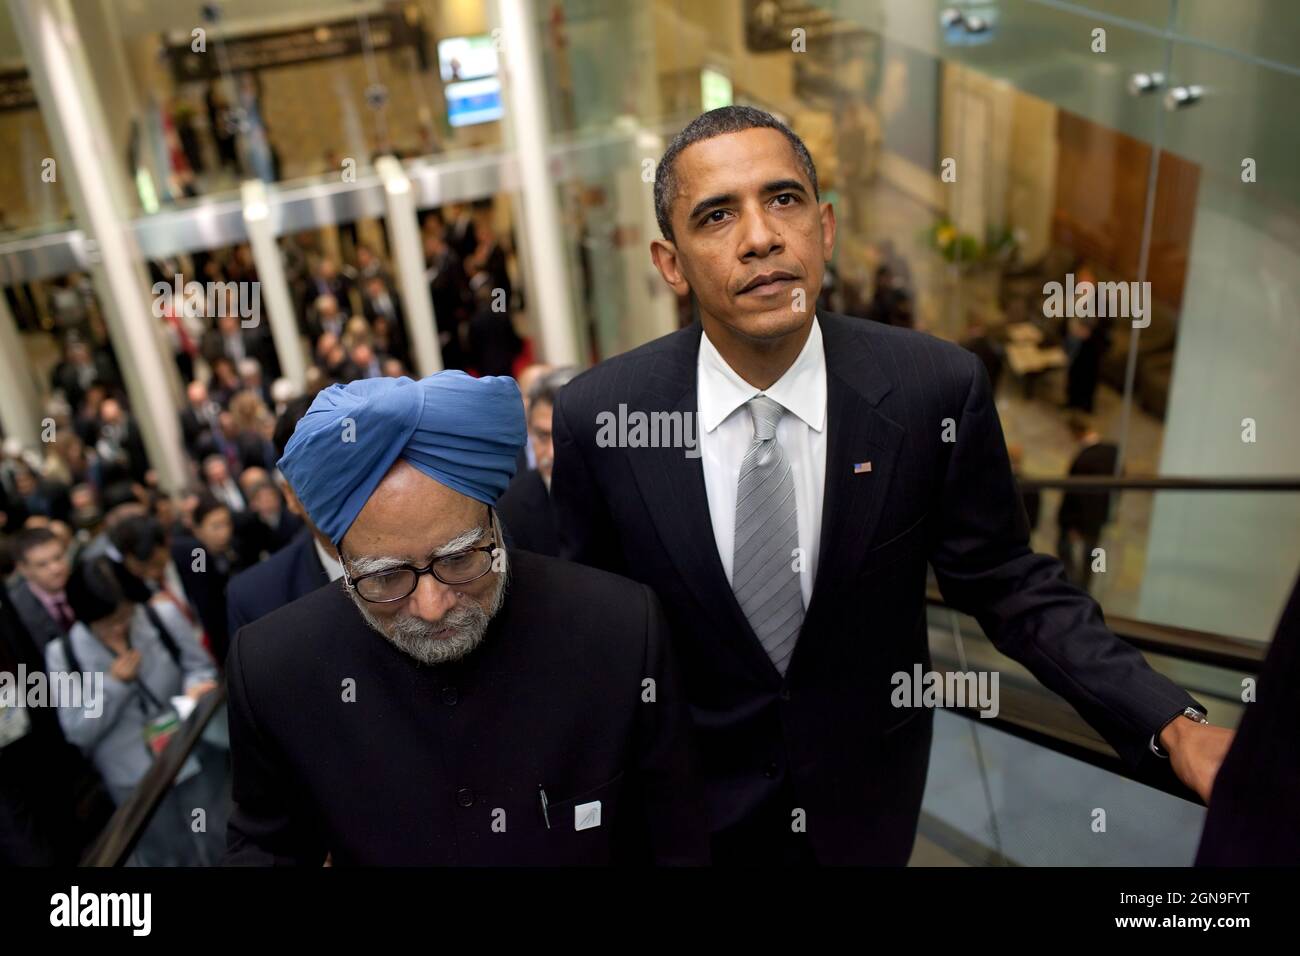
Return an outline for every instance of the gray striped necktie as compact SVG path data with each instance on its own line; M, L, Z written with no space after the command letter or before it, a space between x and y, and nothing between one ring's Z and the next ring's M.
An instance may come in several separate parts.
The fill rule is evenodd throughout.
M793 569L795 548L798 544L796 502L791 468L776 437L777 426L786 410L777 402L760 394L746 403L754 425L754 437L740 468L736 508L732 588L741 609L779 672L784 675L802 624L804 613L799 573Z

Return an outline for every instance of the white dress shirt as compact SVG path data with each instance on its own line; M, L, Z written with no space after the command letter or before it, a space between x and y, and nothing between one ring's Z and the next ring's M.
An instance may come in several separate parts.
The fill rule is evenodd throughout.
M702 466L716 545L728 582L733 574L735 513L741 464L753 440L753 423L745 404L750 399L762 393L787 409L778 426L777 439L792 470L797 512L798 544L804 557L800 579L805 610L809 604L815 579L825 481L827 382L823 338L815 315L806 343L793 364L769 389L760 390L747 383L730 367L704 333L701 337L697 366L698 435Z
M313 535L313 543L318 558L330 582L336 581L343 577L343 566L336 556L323 547L317 538Z

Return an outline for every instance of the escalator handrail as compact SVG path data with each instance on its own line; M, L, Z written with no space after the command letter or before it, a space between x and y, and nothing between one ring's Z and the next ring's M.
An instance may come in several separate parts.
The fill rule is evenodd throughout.
M1123 477L1090 475L1047 477L1032 477L1018 474L1017 481L1021 490L1060 490L1084 492L1120 491L1124 490L1141 491L1278 492L1300 492L1300 477L1265 477L1211 478L1187 476L1132 475Z
M159 804L170 789L176 776L199 741L204 731L226 700L226 685L222 682L199 699L194 710L154 762L131 794L116 810L95 842L82 858L80 865L84 867L114 867L123 865L133 851Z
M1208 665L1257 675L1268 649L1267 644L1223 635L1107 614L1105 620L1107 627L1122 639L1140 650L1179 660ZM947 603L939 592L932 588L927 590L926 599L929 606L961 612Z

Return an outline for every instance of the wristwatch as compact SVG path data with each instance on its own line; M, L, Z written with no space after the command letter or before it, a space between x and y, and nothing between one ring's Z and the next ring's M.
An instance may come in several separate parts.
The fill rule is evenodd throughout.
M1159 734L1165 727L1179 716L1187 718L1201 724L1209 724L1208 720L1202 712L1193 707L1188 706L1179 714L1163 725L1157 733L1152 735L1149 746L1153 754L1163 759L1168 759L1169 754L1158 745L1157 740Z

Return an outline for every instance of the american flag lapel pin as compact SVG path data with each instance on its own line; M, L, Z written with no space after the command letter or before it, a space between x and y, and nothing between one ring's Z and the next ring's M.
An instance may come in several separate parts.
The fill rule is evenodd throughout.
M855 475L869 473L872 471L872 462L870 460L863 462L855 463L853 467L853 472Z

